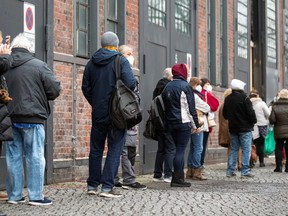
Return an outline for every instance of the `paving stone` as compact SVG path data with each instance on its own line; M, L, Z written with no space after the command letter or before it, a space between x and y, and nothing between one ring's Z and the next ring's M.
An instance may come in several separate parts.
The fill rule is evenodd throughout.
M138 176L137 181L147 185L149 189L142 191L132 190L121 190L123 197L111 199L88 195L86 193L86 183L82 182L70 182L45 186L45 195L53 200L53 206L31 206L27 204L11 205L4 202L0 202L0 209L9 216L54 216L68 216L123 215L127 216L131 215L135 216L166 215L170 216L187 215L217 215L226 216L274 215L272 216L288 215L287 203L288 199L288 173L273 173L275 158L265 158L266 167L261 168L257 167L253 168L255 178L241 178L238 171L236 177L230 178L226 178L226 163L205 166L205 172L209 179L205 181L197 181L189 180L193 185L189 188L171 188L169 183L156 183L152 181L152 174L148 175Z

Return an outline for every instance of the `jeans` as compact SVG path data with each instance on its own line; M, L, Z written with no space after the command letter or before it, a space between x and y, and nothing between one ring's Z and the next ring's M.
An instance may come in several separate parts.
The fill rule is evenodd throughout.
M227 164L228 168L227 171L227 175L231 175L235 172L237 159L238 157L238 151L241 146L242 152L242 164L241 175L247 175L249 172L249 165L251 152L252 140L252 133L250 132L242 132L240 133L230 133L231 147L231 151L229 155Z
M203 149L201 155L201 167L202 165L203 167L205 158L207 147L209 135L209 132L202 132L204 133L203 136Z
M122 172L123 184L132 184L136 182L136 178L133 165L134 165L135 161L136 153L136 147L126 146L125 145L122 151L122 158L121 162L122 168Z
M114 187L115 179L117 173L120 160L121 153L125 142L126 130L117 129L109 124L103 124L93 123L91 130L90 142L89 165L89 176L87 180L88 189L96 189L102 183L102 192L109 192ZM108 148L105 163L102 171L102 162L105 145L106 137L107 137Z
M191 134L190 148L188 156L188 167L193 168L200 168L201 166L201 154L203 150L203 144L202 146L203 140L203 132L202 132L198 134Z
M6 147L7 178L6 182L6 186L9 199L10 200L16 201L21 199L23 195L22 192L24 185L24 176L23 161L23 157L25 154L26 175L27 189L29 197L29 200L41 200L45 197L43 196L44 182L45 162L44 153L44 145L45 135L44 126L41 124L19 124L22 126L18 127L12 126L13 132L13 141L5 141Z
M190 139L191 133L191 123L183 123L185 124L170 125L169 124L168 129L170 133L171 134L176 147L176 152L173 163L174 169L174 173L184 174L184 156L185 150Z
M155 160L154 173L154 178L160 178L162 177L163 169L163 162L164 164L164 178L168 178L172 176L172 172L173 162L176 150L174 142L170 134L166 132L161 134L158 137L158 147Z

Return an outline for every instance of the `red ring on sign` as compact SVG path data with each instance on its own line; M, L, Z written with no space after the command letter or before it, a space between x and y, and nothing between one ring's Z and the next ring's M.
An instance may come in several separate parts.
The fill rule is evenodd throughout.
M26 23L25 21L27 29L30 31L33 27L34 22L33 17L33 12L31 8L29 6L26 11Z

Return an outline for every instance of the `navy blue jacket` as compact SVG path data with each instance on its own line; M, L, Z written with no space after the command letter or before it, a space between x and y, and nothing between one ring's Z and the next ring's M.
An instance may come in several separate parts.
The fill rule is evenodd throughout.
M95 52L90 60L87 64L84 73L82 83L82 91L85 97L89 103L92 107L92 123L101 123L110 124L111 120L109 116L109 104L112 93L116 83L115 68L115 59L116 55L120 55L120 53L115 51L111 51L103 48L101 48ZM125 57L121 56L121 74L120 72L121 79L126 86L132 90L134 90L136 86L136 79L134 76L129 63Z
M199 127L197 115L195 107L195 102L193 90L187 81L180 77L173 77L173 80L166 85L165 89L162 93L163 100L165 105L167 124L181 124L191 122L197 128Z

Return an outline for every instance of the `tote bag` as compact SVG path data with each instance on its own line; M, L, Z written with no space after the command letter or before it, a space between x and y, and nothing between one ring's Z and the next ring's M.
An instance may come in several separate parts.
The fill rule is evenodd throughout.
M273 153L275 150L276 143L274 137L274 127L272 126L270 126L268 132L267 136L265 137L264 152L265 155L269 155Z

